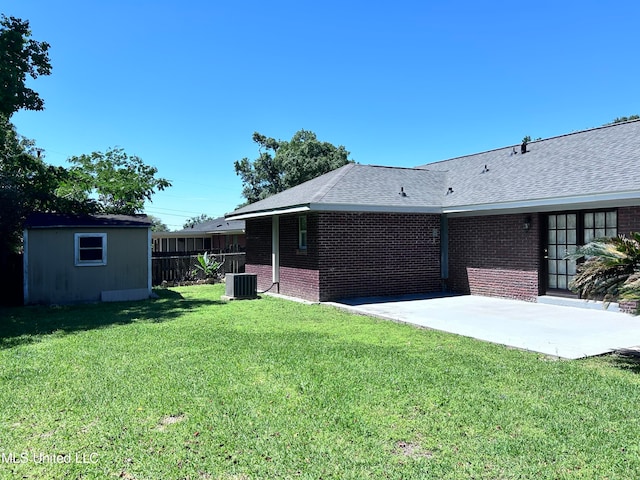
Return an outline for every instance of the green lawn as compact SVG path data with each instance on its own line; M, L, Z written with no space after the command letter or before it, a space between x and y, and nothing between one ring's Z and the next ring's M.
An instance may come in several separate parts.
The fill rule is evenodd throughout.
M221 285L159 290L160 299L146 302L0 310L0 478L42 479L267 479L271 478L358 479L484 478L489 479L640 478L639 366L630 359L613 356L577 361L561 361L460 337L345 313L323 305L305 305L267 297L252 301L220 302Z

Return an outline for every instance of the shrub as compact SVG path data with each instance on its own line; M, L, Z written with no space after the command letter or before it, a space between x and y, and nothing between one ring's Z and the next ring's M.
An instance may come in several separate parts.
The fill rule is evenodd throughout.
M640 232L634 232L628 237L621 235L615 237L598 239L578 248L576 252L566 257L578 260L585 257L584 262L578 265L577 274L568 287L573 291L579 293L582 298L591 299L601 299L606 303L616 300L640 300Z

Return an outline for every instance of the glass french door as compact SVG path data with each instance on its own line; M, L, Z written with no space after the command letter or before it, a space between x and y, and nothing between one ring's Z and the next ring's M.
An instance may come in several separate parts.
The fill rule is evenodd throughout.
M545 257L547 269L547 288L550 290L568 290L569 283L574 277L576 273L576 260L565 259L566 255L575 252L577 248L578 232L577 213L564 213L562 214L552 214L548 215L547 224L547 244Z
M603 211L564 212L547 215L546 232L543 259L546 269L546 285L548 293L569 293L569 284L576 274L576 261L564 258L569 254L574 253L579 245L583 245L595 239L605 237L613 237L617 235L617 212L615 210Z

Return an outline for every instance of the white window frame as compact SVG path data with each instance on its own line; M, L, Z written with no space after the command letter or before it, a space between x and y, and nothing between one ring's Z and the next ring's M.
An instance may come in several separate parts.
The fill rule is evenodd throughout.
M74 233L74 252L75 266L103 266L107 264L107 233ZM102 258L98 260L80 260L80 238L97 237L102 239Z
M307 228L308 230L307 219L307 215L300 215L298 218L298 250L307 250L308 239ZM303 226L303 221L304 223L304 229Z

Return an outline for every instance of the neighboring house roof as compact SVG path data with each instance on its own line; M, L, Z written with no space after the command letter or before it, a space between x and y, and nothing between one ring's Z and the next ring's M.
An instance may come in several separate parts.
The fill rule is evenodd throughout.
M145 215L78 215L54 213L35 213L28 216L25 222L25 228L41 228L96 227L124 227L149 228L152 224L152 220Z
M219 218L197 224L192 227L172 232L153 232L152 234L153 238L166 237L196 237L211 234L240 234L244 233L245 225L245 220L226 220L225 217L217 217Z
M442 212L462 215L467 212L530 210L549 210L560 207L564 208L634 204L640 204L640 121L632 121L592 129L528 143L526 153L520 153L520 144L480 153L422 165L413 169L350 164L283 192L237 210L227 215L228 219L246 218L299 211L322 210ZM404 189L406 196L399 195L400 187Z

